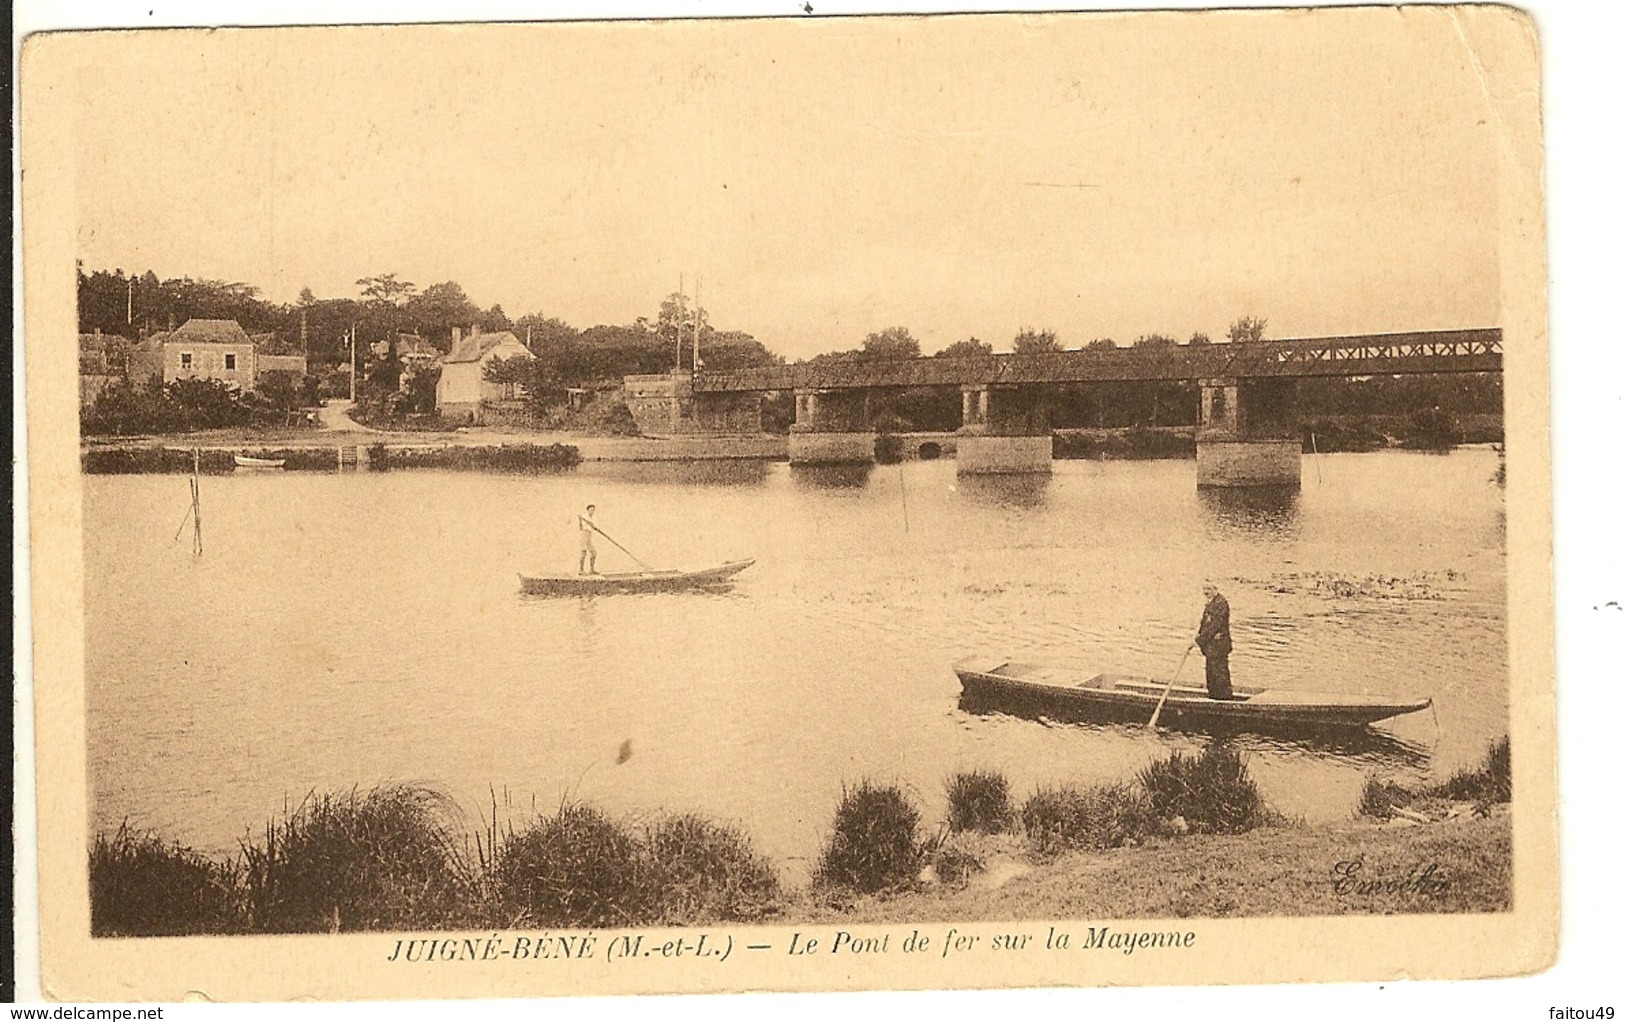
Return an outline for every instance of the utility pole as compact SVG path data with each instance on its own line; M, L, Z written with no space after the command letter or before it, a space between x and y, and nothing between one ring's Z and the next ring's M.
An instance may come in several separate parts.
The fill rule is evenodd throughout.
M697 375L700 370L700 321L701 317L700 290L700 278L696 276L696 301L695 322L693 326L693 354L692 371Z
M674 323L676 335L676 361L674 367L674 372L681 372L682 345L681 328L684 311L684 282L683 277L680 273L677 307Z
M357 347L356 326L353 322L349 337L349 344L351 356L350 389L350 399L353 404L357 399Z
M126 321L128 325L133 321L133 288L134 276L128 279L127 290L127 314Z

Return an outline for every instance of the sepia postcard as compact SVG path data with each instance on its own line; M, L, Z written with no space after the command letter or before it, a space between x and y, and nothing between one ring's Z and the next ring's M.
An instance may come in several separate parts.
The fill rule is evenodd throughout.
M331 1000L1466 979L1535 973L1555 961L1559 921L1541 80L1535 25L1509 7L825 17L42 32L23 43L20 130L42 987L71 1000Z

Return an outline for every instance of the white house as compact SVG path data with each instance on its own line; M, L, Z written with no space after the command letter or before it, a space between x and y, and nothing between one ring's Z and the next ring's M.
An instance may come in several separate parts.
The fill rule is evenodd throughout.
M485 367L497 359L531 358L532 354L514 334L508 331L482 333L477 326L464 338L460 329L454 328L452 350L441 360L441 374L436 390L436 408L443 419L450 421L482 422L487 404L521 397L515 385L490 383L484 380Z

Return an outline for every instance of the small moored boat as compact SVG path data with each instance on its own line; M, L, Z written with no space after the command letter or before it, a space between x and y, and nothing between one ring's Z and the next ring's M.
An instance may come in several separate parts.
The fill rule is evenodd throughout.
M738 574L754 564L754 559L745 559L698 571L654 570L636 572L580 575L520 576L522 592L529 595L562 596L663 592L709 587L728 583Z
M234 457L235 466L243 468L262 469L279 469L284 467L285 459L275 459L261 458L237 453Z
M1120 674L1089 674L1063 667L1015 663L997 657L970 657L953 664L966 700L993 706L1022 705L1074 711L1085 717L1148 722L1165 690L1169 691L1158 722L1177 726L1224 727L1256 731L1338 729L1357 728L1384 719L1425 709L1432 700L1235 686L1233 700L1211 700L1202 686L1177 684L1169 690L1167 680Z

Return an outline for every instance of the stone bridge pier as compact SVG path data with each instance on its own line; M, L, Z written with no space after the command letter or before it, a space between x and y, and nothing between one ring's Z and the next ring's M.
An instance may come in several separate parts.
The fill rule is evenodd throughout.
M962 386L962 426L958 431L957 470L960 474L1050 473L1053 447L1047 400L1041 388L979 384Z
M797 388L795 392L795 422L791 425L788 441L789 463L795 465L870 464L874 462L876 434L868 422L868 391L860 389L839 389Z
M1296 379L1289 378L1202 378L1200 422L1196 438L1197 486L1202 487L1300 486L1301 480L1301 439L1298 419Z

